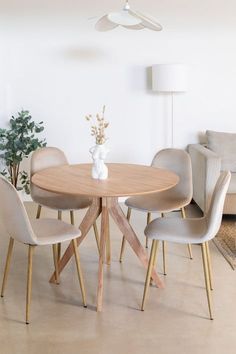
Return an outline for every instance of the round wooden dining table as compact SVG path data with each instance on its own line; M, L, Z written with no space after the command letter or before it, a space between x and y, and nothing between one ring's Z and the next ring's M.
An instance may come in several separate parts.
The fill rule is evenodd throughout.
M179 182L179 177L171 171L142 165L111 163L113 164L107 164L109 173L108 179L104 180L96 180L91 177L92 164L63 165L42 170L34 174L32 178L32 183L42 189L52 192L68 195L80 195L92 197L92 203L85 215L79 227L81 235L77 240L77 245L79 246L98 217L101 213L101 226L98 273L97 311L102 311L103 279L103 266L105 255L105 247L109 234L109 215L111 216L125 238L144 267L147 268L148 264L148 257L133 229L123 212L118 202L119 197L149 194L166 190L175 186ZM59 272L61 272L73 255L73 248L70 243L59 262ZM163 288L163 283L154 270L152 276L153 281L158 287ZM53 274L50 280L51 282L55 281L55 274Z

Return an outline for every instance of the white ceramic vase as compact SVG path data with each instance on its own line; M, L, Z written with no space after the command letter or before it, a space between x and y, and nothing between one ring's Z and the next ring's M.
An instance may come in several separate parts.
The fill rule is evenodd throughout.
M104 162L104 161L106 158L109 151L109 149L104 145L106 144L99 145L97 144L94 146L89 150L92 156L93 162L92 173L92 177L95 179L104 180L108 178L108 169Z

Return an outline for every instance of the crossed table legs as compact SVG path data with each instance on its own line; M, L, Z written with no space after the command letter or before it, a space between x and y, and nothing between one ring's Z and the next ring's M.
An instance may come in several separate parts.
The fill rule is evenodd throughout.
M148 258L146 253L135 233L119 205L117 197L104 197L102 198L94 198L92 203L80 225L79 230L80 228L82 235L77 240L77 245L79 246L98 217L101 213L101 225L100 248L99 260L98 277L97 302L97 311L102 311L103 282L103 266L105 254L105 246L109 231L109 214L113 219L131 247L145 268L148 268ZM72 244L70 244L61 259L58 265L59 274L62 271L74 253ZM152 273L152 278L154 282L159 288L163 288L163 284L154 269ZM50 282L55 282L55 273L51 276Z

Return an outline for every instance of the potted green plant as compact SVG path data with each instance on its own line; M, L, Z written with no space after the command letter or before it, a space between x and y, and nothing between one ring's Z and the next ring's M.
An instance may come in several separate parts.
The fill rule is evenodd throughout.
M28 110L23 110L18 113L16 117L12 116L10 120L8 129L0 129L0 157L3 161L4 169L0 173L9 179L11 182L18 190L23 188L28 195L30 192L29 187L30 183L28 173L20 170L20 165L23 160L24 159L29 157L30 153L41 147L46 146L45 139L41 140L35 136L44 130L43 122L37 123L34 122ZM19 186L19 181L21 182L21 186Z

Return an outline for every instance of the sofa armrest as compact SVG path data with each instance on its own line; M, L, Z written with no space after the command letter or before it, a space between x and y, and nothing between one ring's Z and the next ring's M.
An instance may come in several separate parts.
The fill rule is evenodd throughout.
M188 150L191 158L193 175L193 198L200 208L205 213L208 209L213 191L217 180L220 174L221 168L221 158L215 153L202 145L198 144L193 144L188 146Z

